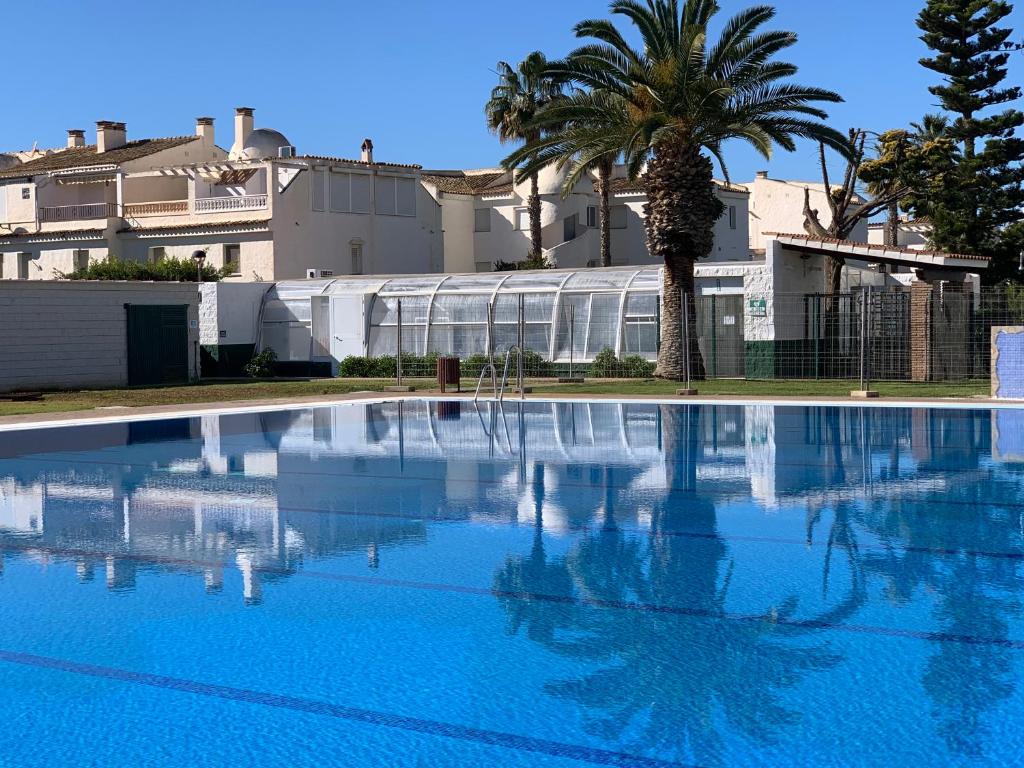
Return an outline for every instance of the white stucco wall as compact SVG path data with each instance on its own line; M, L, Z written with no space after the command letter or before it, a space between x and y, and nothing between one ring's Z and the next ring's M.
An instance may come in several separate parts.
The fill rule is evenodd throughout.
M759 176L743 185L750 190L749 211L749 248L759 250L766 248L766 233L779 233L800 234L804 232L804 189L810 190L810 203L812 208L817 210L819 219L823 226L828 227L832 219L823 183L819 182L807 182L779 180ZM856 242L868 242L868 226L866 221L861 221L846 239Z
M199 306L200 344L205 345L242 344L255 343L258 332L257 321L263 297L273 284L265 282L241 283L217 282L200 285L201 299Z

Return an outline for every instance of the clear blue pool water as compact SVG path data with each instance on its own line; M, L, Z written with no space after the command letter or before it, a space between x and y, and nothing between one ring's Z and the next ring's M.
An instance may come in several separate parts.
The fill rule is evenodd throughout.
M575 403L480 404L412 401L0 433L0 766L771 766L1015 765L1024 753L1024 411Z

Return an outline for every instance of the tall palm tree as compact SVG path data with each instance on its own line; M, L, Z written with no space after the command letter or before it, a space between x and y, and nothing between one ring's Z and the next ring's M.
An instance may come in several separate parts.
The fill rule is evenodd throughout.
M548 62L543 53L536 51L528 55L516 68L503 61L497 63L498 83L493 89L485 108L487 124L502 142L519 141L528 144L541 138L542 130L532 124L540 110L560 95L562 87L548 74ZM538 181L539 168L527 174L531 185L531 192L528 203L531 245L529 257L533 261L542 257L541 211Z
M748 142L767 158L776 144L792 152L795 138L809 138L848 153L847 138L822 122L828 115L813 103L842 101L831 91L784 82L798 71L795 66L772 58L796 42L795 33L758 30L775 15L774 8L762 5L745 10L726 22L716 41L709 40L709 24L720 9L717 0L613 0L610 12L631 22L642 41L643 49L636 49L610 20L585 20L575 27L577 37L594 39L550 67L555 76L572 81L581 90L550 106L532 125L537 132L545 126L572 123L596 127L591 151L620 151L632 178L643 176L648 199L645 222L649 252L664 261L661 340L657 375L678 380L684 373L681 294L694 292L694 262L712 253L714 224L724 211L714 188L712 156L722 165L722 144L731 138ZM558 151L540 135L508 160L529 174L551 162ZM703 365L695 343L692 373L701 376ZM571 162L575 169L587 158L585 154Z

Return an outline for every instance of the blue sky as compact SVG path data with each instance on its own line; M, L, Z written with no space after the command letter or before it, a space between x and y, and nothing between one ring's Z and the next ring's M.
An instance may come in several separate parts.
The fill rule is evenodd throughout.
M234 3L217 0L192 4L39 0L6 7L5 13L22 19L26 31L45 28L44 45L18 43L23 72L10 74L9 83L31 83L7 90L7 119L0 122L0 150L63 144L65 128L84 127L91 142L96 119L126 121L131 138L193 133L195 115L217 117L217 144L230 146L233 106L254 106L257 126L281 129L302 153L356 156L363 137L373 137L378 159L442 168L471 168L495 165L504 152L483 125L482 106L494 81L493 66L500 58L514 63L535 48L557 57L575 46L571 28L581 18L606 15L606 0L359 0ZM847 102L831 109L832 125L883 130L919 119L936 101L926 90L936 77L916 63L925 52L913 21L924 0L775 0L778 14L773 26L797 31L801 39L787 57L801 68L799 81L840 91ZM796 153L777 152L769 163L740 144L725 148L733 180L741 181L766 168L776 177L816 178L815 148L804 143ZM1024 82L1024 54L1014 55L1011 81ZM752 4L754 0L722 0L723 16ZM1018 39L1024 38L1023 2L1011 18Z

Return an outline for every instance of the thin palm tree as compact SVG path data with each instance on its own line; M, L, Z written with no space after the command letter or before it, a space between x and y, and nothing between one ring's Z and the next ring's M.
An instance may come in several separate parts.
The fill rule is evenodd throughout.
M516 68L503 61L497 63L498 84L492 89L490 98L484 107L488 126L502 142L520 141L526 144L542 138L542 129L533 125L534 120L540 111L561 94L561 86L548 74L548 62L543 53L536 51L528 55ZM535 261L542 257L541 209L538 180L539 168L527 174L530 180L531 190L528 205L531 246L529 258Z
M747 142L767 158L776 145L793 152L796 138L808 138L848 154L848 139L822 122L828 115L814 103L842 101L835 92L785 82L798 71L794 65L773 59L776 54L797 42L794 32L758 30L776 14L772 7L761 5L745 10L726 22L716 40L710 40L708 26L720 8L716 0L613 0L610 13L624 17L635 27L644 47L636 50L611 20L586 20L575 27L577 37L594 39L549 68L555 77L573 82L578 91L552 104L531 124L536 138L506 161L530 175L570 149L558 145L555 135L543 136L545 125L573 124L593 127L592 146L568 162L576 173L596 153L620 152L631 179L643 177L648 199L645 223L649 253L664 261L661 339L657 375L678 380L684 374L681 295L694 293L694 262L712 253L714 224L725 210L714 189L712 156L729 176L722 160L722 144L731 138ZM694 376L702 375L703 366L697 345L692 343Z

